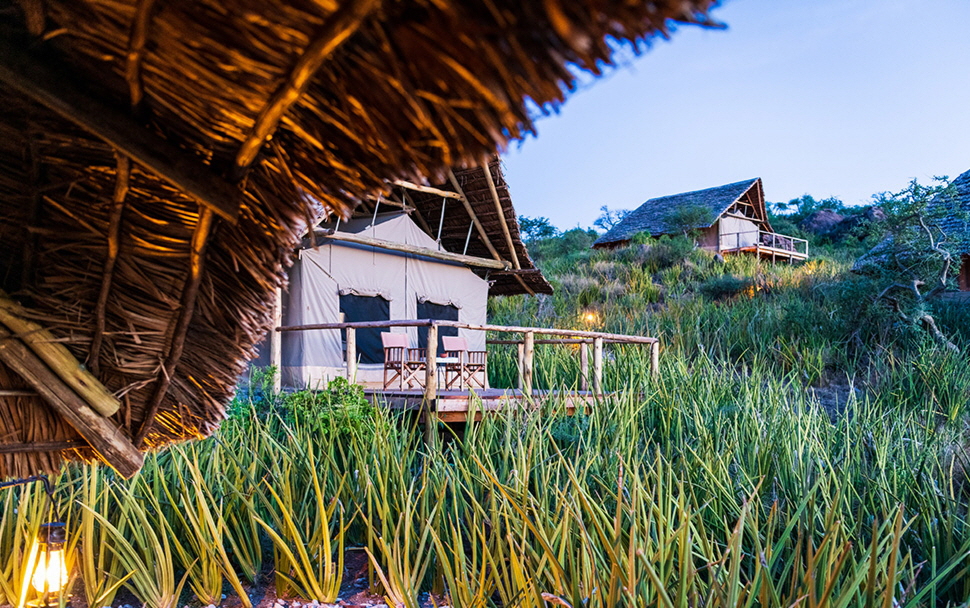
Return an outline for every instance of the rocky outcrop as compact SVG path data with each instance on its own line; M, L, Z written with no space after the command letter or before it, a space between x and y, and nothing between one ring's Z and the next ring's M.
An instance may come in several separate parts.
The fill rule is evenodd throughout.
M809 215L799 224L800 228L815 235L827 237L835 241L840 241L853 236L863 238L865 229L871 224L882 222L887 218L883 210L875 206L869 206L862 212L846 216L831 210L823 209Z
M827 209L823 209L812 213L805 218L799 225L801 229L816 235L825 235L832 231L834 227L844 221L846 217L834 211Z

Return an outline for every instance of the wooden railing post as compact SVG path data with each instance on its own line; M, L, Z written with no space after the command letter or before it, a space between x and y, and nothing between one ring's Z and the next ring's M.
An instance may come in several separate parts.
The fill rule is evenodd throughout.
M589 351L588 344L584 342L580 344L580 391L586 391L589 389Z
M425 386L425 442L429 445L433 443L436 437L437 421L436 411L437 381L437 364L438 326L432 322L428 327L427 340Z
M651 375L655 380L659 374L659 354L660 348L659 341L650 344L650 367Z
M436 324L432 323L428 328L427 339L426 362L425 394L426 400L430 403L436 398L437 384L437 358L438 336L438 328Z
M603 384L602 380L603 374L603 339L600 337L595 337L593 343L593 392L598 395L603 393Z
M273 312L273 327L270 337L270 365L275 368L273 380L273 391L278 394L281 390L281 377L282 351L281 347L282 337L282 333L276 330L282 325L282 289L277 287L276 291Z
M353 383L356 381L357 367L357 356L356 333L356 329L349 326L346 330L346 360L347 378L349 382Z
M522 386L522 391L525 396L531 396L533 387L534 365L534 332L525 332L524 337L522 375L523 379Z
M516 345L517 347L517 388L521 391L524 385L523 379L524 373L524 362L525 358L524 351L524 343L521 342Z

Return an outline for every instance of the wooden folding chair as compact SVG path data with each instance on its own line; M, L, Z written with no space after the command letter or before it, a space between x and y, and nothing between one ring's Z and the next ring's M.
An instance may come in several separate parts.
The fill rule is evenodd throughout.
M408 343L408 338L406 334L387 332L382 332L381 336L384 349L384 389L389 388L396 380L400 389L408 388L423 387L424 383L426 367L426 349L409 348Z
M388 389L396 380L399 384L399 388L403 389L404 385L405 369L405 362L407 357L408 343L407 335L402 334L387 332L380 333L384 352L384 389Z
M463 388L465 351L467 351L467 345L464 339L452 336L442 336L443 356L439 361L444 369L444 381L446 390L453 388L456 384L459 389Z
M487 351L469 351L466 339L462 337L446 336L441 338L444 349L448 355L453 355L460 360L456 363L446 364L445 376L446 388L450 388L457 380L459 388L472 388L476 387L484 389L487 382L486 372L487 368ZM449 382L449 371L457 377L451 377Z

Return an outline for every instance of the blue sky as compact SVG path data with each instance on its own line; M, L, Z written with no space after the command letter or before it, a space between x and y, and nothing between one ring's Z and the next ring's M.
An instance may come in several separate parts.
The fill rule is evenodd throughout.
M530 216L548 216L558 227L590 226L603 204L615 208L634 208L648 198L724 184L758 176L763 178L768 201L785 201L809 192L818 198L836 196L849 203L865 203L873 193L902 188L911 177L927 181L935 175L955 176L970 168L970 0L729 0L712 14L728 25L727 31L681 27L669 41L656 41L647 52L572 95L558 114L538 119L538 137L512 144L503 159L517 212Z

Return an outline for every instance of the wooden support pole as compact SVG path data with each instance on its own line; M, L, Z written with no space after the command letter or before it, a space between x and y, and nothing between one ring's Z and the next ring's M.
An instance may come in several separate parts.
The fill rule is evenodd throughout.
M461 197L460 199L479 234L480 237L495 260L499 260L503 259L493 245L488 235L463 191L453 171L449 169L448 173L450 182ZM521 276L513 275L521 286L529 293L534 295L534 291L527 285Z
M580 346L580 391L587 391L589 387L589 349L587 343L582 343Z
M429 445L436 439L437 415L437 405L436 401L437 393L437 362L438 328L433 322L428 328L427 340L425 380L425 440Z
M273 312L273 329L270 336L270 365L274 368L273 387L274 393L279 394L282 389L282 334L275 329L282 325L282 288L276 288L275 293Z
M29 443L7 444L0 444L0 454L32 453L62 451L62 450L77 449L87 447L87 443L83 441L59 441L57 442L41 442Z
M156 0L137 0L133 18L129 33L129 39L125 67L125 78L128 84L131 107L137 112L141 106L144 93L142 78L142 67L144 59L149 27Z
M183 288L179 310L171 324L170 343L155 390L148 402L146 415L135 438L135 445L139 446L147 436L160 406L167 392L181 357L188 328L193 316L201 280L208 240L214 220L212 211L206 207L202 207L191 241L188 278Z
M499 196L491 173L490 164L488 162L482 167L486 180L506 242L515 269L521 269L521 268L507 222L504 209Z
M529 397L532 395L534 375L534 333L530 331L524 334L523 362L522 369L523 383L522 391L525 396Z
M523 381L525 356L524 355L524 343L520 342L516 342L517 346L517 388L521 391L524 385Z
M102 383L82 366L70 351L45 329L34 322L25 320L21 308L14 302L6 298L0 292L0 328L6 327L10 333L19 338L28 349L48 366L53 373L92 409L105 417L114 415L120 408L120 403Z
M94 135L230 222L235 224L242 195L238 188L230 184L204 164L201 158L150 131L125 112L92 96L74 81L71 74L37 60L13 42L0 37L0 82Z
M10 331L0 326L0 360L20 376L63 418L81 435L102 459L124 477L129 478L141 468L144 456L128 439L123 432L108 419L96 411L52 370L45 362Z
M598 395L603 394L603 339L598 337L594 338L593 351L593 392Z
M380 5L380 0L355 0L340 3L338 9L326 18L323 28L307 47L291 70L287 78L277 89L270 100L262 109L246 139L240 147L236 157L234 179L240 179L255 160L264 143L276 130L280 121L287 111L299 101L308 88L313 77L326 60L349 38L355 33L369 14Z
M347 233L324 229L314 229L314 236L339 241L346 242L417 255L430 258L459 263L470 266L498 269L506 269L510 267L509 262L502 260L491 260L484 258L453 253L430 248L389 241Z
M397 180L392 182L392 184L406 189L453 199L459 200L463 197L458 193L428 186L425 186L402 180Z
M95 309L95 327L89 352L88 361L88 367L96 377L100 375L100 352L106 325L106 309L113 282L113 275L120 248L120 236L125 200L128 191L131 168L130 160L125 156L118 154L116 158L116 180L109 220L107 239L107 255L103 269L99 294Z
M356 329L351 327L346 329L346 362L347 378L350 383L356 382L357 372L357 350Z
M0 397L37 397L38 393L32 390L12 389L0 389Z
M655 342L650 345L650 369L652 377L655 379L659 376L659 357L660 347L659 342Z

